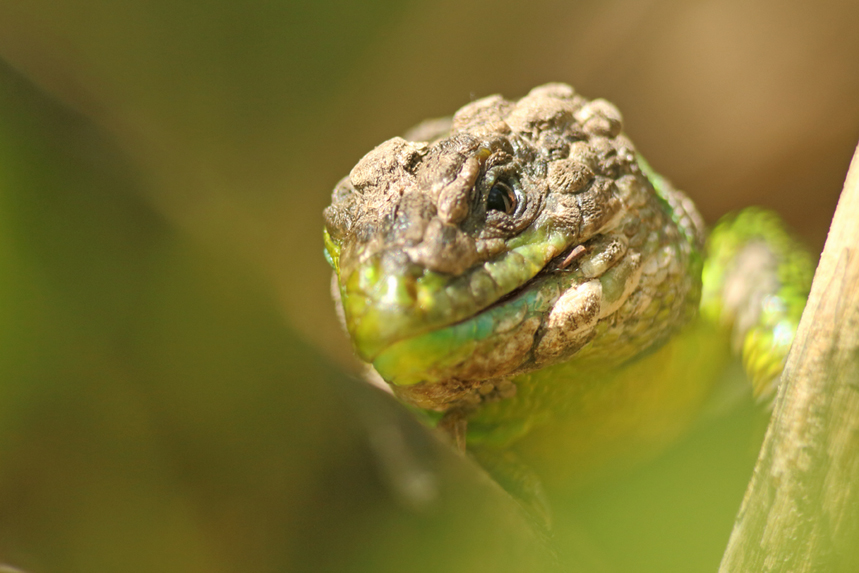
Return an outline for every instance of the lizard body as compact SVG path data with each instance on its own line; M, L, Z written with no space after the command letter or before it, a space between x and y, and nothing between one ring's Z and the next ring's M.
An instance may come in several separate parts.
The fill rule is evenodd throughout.
M562 482L575 472L620 454L656 447L675 436L694 418L733 349L741 355L758 396L771 394L802 312L813 268L812 260L769 212L749 209L719 224L705 244L704 223L691 201L648 167L624 133L620 112L606 100L587 100L562 83L537 87L517 102L494 95L465 105L449 120L423 124L408 137L390 139L366 155L338 185L324 214L326 254L335 271L335 298L358 355L378 372L400 400L426 414L489 466L495 456L513 454L537 472L542 480Z

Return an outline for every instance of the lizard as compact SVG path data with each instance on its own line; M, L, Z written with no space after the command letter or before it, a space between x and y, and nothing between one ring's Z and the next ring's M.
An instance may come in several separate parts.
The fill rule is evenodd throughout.
M517 101L495 95L472 101L446 119L424 122L404 137L389 139L365 155L336 186L324 215L325 256L334 270L332 290L339 314L355 350L372 375L385 381L395 396L482 464L504 487L522 498L537 498L542 487L561 487L579 473L620 456L658 450L688 428L711 394L725 364L738 354L759 400L772 397L807 298L814 267L813 258L773 212L752 207L724 218L709 234L693 202L652 169L624 132L621 112L605 99L588 100L564 83L539 85Z

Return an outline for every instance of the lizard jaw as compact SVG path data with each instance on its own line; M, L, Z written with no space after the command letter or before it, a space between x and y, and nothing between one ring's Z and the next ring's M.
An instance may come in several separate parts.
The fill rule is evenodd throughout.
M564 233L536 230L524 233L511 242L505 252L486 262L472 267L457 277L419 268L385 263L389 252L373 255L348 276L339 275L338 279L346 326L362 359L371 363L387 349L400 341L462 322L482 312L521 289L541 273L556 258L568 248L573 238Z
M401 399L425 409L446 410L455 404L482 399L478 387L487 385L487 394L493 387L504 388L504 379L566 359L585 345L593 336L598 321L617 311L637 286L641 271L640 253L615 249L621 240L613 235L599 235L587 243L586 251L575 265L563 265L569 255L566 251L557 257L538 276L494 304L459 322L400 340L380 352L373 362L375 369ZM581 251L576 246L569 252Z

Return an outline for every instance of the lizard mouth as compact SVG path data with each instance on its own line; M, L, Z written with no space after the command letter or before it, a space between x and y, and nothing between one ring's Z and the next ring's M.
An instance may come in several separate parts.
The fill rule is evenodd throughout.
M382 377L394 386L403 387L456 380L484 380L512 375L559 359L561 355L585 343L596 321L607 313L613 312L625 299L638 279L639 258L637 254L627 256L625 246L618 248L619 238L599 235L584 243L569 246L547 262L534 276L486 306L459 320L397 340L377 353L371 362ZM553 314L574 318L574 326L553 324ZM561 298L567 299L563 313L553 311Z
M374 357L372 363L382 377L390 383L399 386L409 386L420 383L433 383L453 378L470 379L491 378L522 363L533 344L535 335L544 317L558 297L561 291L557 274L541 272L531 279L486 307L463 319L398 340L385 348Z
M338 278L346 325L360 357L370 363L398 343L459 324L482 315L523 292L546 270L555 266L553 261L570 249L572 238L562 234L536 230L524 233L511 242L507 251L490 261L474 266L457 277L414 267L407 267L386 257L389 253L383 252L370 257L347 275L341 271Z

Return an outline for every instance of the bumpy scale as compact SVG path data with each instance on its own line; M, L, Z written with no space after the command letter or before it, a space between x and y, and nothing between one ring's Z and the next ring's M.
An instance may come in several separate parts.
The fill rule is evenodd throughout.
M770 396L803 310L814 262L768 211L748 210L719 224L705 246L705 228L692 202L649 168L623 133L620 112L607 100L586 100L565 84L550 84L536 88L516 102L495 95L467 104L450 119L424 123L406 137L388 140L366 155L333 192L331 205L324 211L326 254L335 271L337 305L358 354L386 381L397 397L446 429L491 470L501 458L514 458L536 472L545 483L563 482L579 471L625 453L653 450L678 434L691 421L710 392L733 347L742 357L758 396Z

